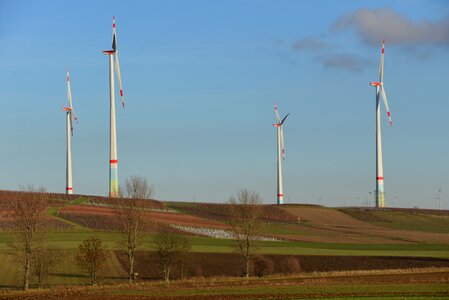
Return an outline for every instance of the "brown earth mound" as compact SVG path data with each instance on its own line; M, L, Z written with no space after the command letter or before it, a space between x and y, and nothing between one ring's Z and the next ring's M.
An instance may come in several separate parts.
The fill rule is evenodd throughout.
M167 207L168 206L185 213L209 219L217 220L221 221L225 221L229 220L229 212L227 204L211 203L199 203L173 202L171 203L167 203ZM268 223L292 223L297 222L297 217L284 210L278 206L274 205L262 205L262 221Z
M119 224L117 218L117 209L110 207L103 207L84 205L78 205L76 206L67 206L60 209L58 213L58 216L91 228L97 229L114 230L119 229ZM198 227L207 227L222 228L226 227L224 224L194 216L171 212L165 211L143 211L142 213L144 220L152 226L156 224L173 224ZM157 228L149 228L150 231L157 230Z
M429 258L399 257L352 256L322 256L300 255L296 256L292 255L264 255L254 257L251 268L253 273L260 267L258 262L263 261L267 262L268 272L263 273L264 275L275 274L283 274L296 273L300 271L305 272L319 272L342 271L368 270L404 269L417 268L440 267L449 267L449 260L445 259ZM217 276L243 276L244 261L241 255L236 253L196 253L190 253L185 268L187 277L194 276L202 276L206 277ZM160 279L162 276L160 268L158 266L158 260L156 254L152 252L138 252L136 258L137 263L136 271L141 279ZM126 269L127 263L126 253L118 250L116 254L123 268ZM172 273L174 278L180 278L180 268L176 268Z

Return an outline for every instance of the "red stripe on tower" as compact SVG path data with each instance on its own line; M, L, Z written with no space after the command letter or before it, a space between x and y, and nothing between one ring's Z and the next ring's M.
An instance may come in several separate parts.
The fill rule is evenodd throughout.
M115 163L116 165L118 162L118 160L110 160L110 163L113 164Z

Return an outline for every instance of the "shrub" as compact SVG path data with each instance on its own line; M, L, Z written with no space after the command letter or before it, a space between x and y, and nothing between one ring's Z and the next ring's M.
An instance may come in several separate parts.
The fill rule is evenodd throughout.
M272 274L274 270L274 265L273 261L267 258L262 256L259 256L254 259L254 274L259 277L260 277Z
M292 257L286 257L288 258L283 258L280 262L280 266L283 273L297 273L301 272L301 269L300 264L298 258Z

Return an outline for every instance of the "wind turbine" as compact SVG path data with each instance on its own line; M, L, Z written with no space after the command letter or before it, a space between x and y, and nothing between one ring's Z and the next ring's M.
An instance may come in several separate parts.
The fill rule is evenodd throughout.
M385 39L382 43L382 48L379 71L379 82L371 82L370 85L376 88L376 191L375 195L376 199L376 207L381 208L385 207L385 202L384 181L383 170L382 149L381 136L380 113L380 97L382 97L384 104L389 120L391 127L392 125L392 121L384 86L383 78L384 66Z
M63 107L62 110L66 112L67 149L66 156L66 194L73 194L72 171L71 147L71 136L73 136L73 118L78 124L78 120L75 113L73 108L72 101L70 83L70 77L68 69L66 71L67 86L68 94L67 92L68 97L68 101L69 107Z
M288 114L281 120L276 104L274 102L274 109L276 117L276 123L272 125L277 128L277 204L283 204L284 202L283 186L282 173L282 160L285 159L284 143L283 128L283 124L288 116Z
M116 29L115 17L113 17L112 26L112 50L104 50L103 53L109 56L109 73L110 95L110 151L109 174L109 197L118 197L118 167L117 148L116 125L115 100L114 78L114 67L117 74L117 79L119 84L121 101L124 109L124 100L122 86L119 63L117 46Z

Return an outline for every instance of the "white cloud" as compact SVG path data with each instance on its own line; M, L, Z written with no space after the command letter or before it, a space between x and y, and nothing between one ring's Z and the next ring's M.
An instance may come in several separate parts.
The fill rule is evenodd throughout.
M370 45L378 45L383 39L387 40L389 44L404 46L431 45L449 45L449 16L439 21L414 21L406 17L395 12L389 8L383 8L381 9L360 9L340 17L333 25L333 29L338 31L347 30L354 30L362 41Z

